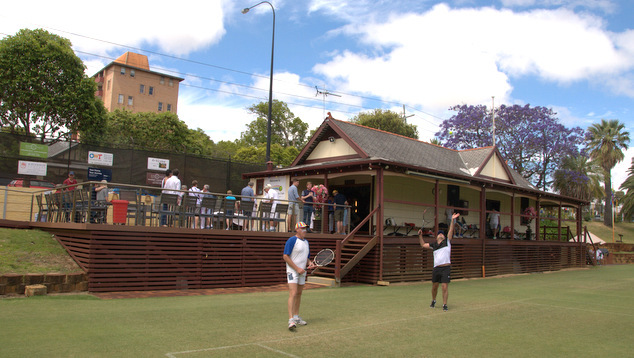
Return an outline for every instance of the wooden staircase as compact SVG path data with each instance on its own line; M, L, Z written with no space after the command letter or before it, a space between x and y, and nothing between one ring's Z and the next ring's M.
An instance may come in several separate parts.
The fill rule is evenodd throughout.
M317 276L321 277L334 279L337 285L341 284L341 279L373 248L378 242L378 236L371 237L369 236L350 236L344 240L337 241L337 248L335 251L335 259L329 266L320 267L313 272L313 276Z

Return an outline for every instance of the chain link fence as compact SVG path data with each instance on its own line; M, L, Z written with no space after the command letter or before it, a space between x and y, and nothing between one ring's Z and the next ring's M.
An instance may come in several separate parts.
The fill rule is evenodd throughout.
M99 175L104 174L109 181L126 184L159 187L166 168L149 168L148 158L160 158L163 163L169 162L169 169L179 169L181 183L190 187L193 180L197 180L201 189L207 183L210 187L210 191L223 193L230 189L235 193L239 193L246 183L242 178L242 173L266 170L266 164L242 163L227 159L203 157L180 153L169 153L153 151L102 147L75 142L43 143L35 138L5 133L0 133L0 185L8 185L13 179L25 179L24 187L34 180L60 184L67 178L69 171L74 171L78 182L100 180ZM48 155L41 158L21 154L20 147L21 142L44 144L48 145ZM45 175L19 174L20 161L25 162L46 163ZM94 152L112 154L112 165L89 164L89 152Z

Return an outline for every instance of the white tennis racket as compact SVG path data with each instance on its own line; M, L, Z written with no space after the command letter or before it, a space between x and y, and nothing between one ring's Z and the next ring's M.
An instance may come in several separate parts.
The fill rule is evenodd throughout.
M311 265L315 268L325 266L331 263L333 260L335 256L334 252L330 249L324 249L317 253L317 254L313 260L313 265Z

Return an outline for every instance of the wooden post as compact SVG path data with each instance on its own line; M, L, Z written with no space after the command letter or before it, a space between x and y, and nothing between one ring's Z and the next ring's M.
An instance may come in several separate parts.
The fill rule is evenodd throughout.
M382 166L377 171L377 197L380 208L376 214L377 222L376 224L379 241L379 281L383 281L383 257L384 259L383 250L383 236L384 214L384 197L383 193L384 189L384 171Z
M341 281L340 273L341 267L342 244L342 240L337 240L336 242L336 246L335 267L335 280L338 285Z
M535 217L536 226L535 230L537 237L536 235L536 240L540 239L539 238L540 226L540 204L539 195L536 199L536 219Z
M481 190L480 199L480 238L482 241L482 255L481 259L482 269L482 278L486 277L485 274L485 265L486 243L487 238L486 235L486 189L484 185Z

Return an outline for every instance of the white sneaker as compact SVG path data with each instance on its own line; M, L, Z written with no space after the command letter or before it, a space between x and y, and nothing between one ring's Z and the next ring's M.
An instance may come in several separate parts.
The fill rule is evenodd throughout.
M302 319L301 317L296 317L298 318L294 318L294 322L298 325L307 325L307 322Z
M296 324L294 320L292 319L290 319L288 323L288 329L292 331L295 331L296 327Z

